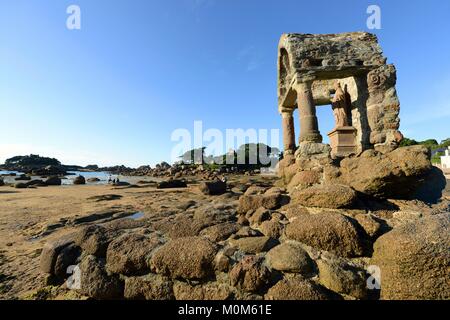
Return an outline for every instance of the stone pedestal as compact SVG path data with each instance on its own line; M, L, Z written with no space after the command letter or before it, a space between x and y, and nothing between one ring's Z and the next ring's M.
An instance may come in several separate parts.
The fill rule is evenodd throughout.
M339 157L344 157L357 152L356 140L356 136L357 130L353 127L348 126L344 127L339 127L328 133L330 139L330 143L332 150L332 155Z

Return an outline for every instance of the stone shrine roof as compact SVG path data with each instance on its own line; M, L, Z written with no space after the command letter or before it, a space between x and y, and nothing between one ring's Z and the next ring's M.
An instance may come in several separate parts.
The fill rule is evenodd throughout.
M305 34L291 33L282 35L279 44L279 64L281 63L282 55L287 53L288 57L290 73L295 73L300 82L301 78L326 79L354 75L358 73L367 72L376 67L386 64L386 58L384 57L376 36L372 34L364 32L350 32L352 33L330 34Z

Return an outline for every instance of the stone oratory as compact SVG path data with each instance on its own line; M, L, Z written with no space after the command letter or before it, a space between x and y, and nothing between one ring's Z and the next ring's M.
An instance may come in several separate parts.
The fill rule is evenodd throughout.
M308 34L283 34L279 42L278 51L278 108L282 117L283 137L285 155L293 155L296 151L306 156L310 153L327 152L330 146L322 144L323 133L319 132L316 111L317 106L332 105L335 122L335 127L329 134L332 158L338 158L361 153L369 148L384 152L391 151L396 148L402 137L399 131L399 109L400 105L395 88L396 80L396 70L393 64L387 64L375 35L363 32L318 35ZM297 149L296 143L293 112L298 109L300 123L299 144Z

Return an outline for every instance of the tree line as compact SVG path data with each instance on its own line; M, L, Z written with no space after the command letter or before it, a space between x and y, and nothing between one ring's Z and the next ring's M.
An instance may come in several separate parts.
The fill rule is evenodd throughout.
M417 141L413 139L405 138L401 141L400 146L402 146L423 145L427 147L431 150L432 157L431 159L432 163L439 164L441 163L441 156L445 155L445 151L449 146L450 148L450 138L443 140L439 143L438 142L438 141L434 139L430 139L422 141Z

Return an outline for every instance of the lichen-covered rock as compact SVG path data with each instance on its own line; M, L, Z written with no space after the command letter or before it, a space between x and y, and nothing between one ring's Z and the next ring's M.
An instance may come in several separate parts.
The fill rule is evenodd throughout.
M256 237L263 236L263 234L259 231L248 226L244 226L235 234L230 237L232 239L237 239L245 237Z
M248 196L251 195L259 195L264 194L267 189L266 187L259 186L255 185L251 185L253 186L248 187L246 191L245 190L244 195Z
M280 237L282 232L283 228L282 224L275 220L271 220L269 221L265 221L260 224L259 229L265 236L270 237L276 239Z
M395 228L402 225L414 222L422 218L424 216L423 215L422 211L410 210L400 210L402 211L397 211L392 213L392 216L390 220L389 218L389 224Z
M274 186L270 188L265 191L264 194L268 195L273 194L282 194L286 192L286 190L285 188L281 188L277 186Z
M225 204L220 205L208 206L195 210L193 218L198 222L202 222L206 225L211 225L220 223L234 220L235 218L236 212L235 208L231 205Z
M132 300L170 300L174 299L172 284L173 286L172 281L168 278L164 276L152 274L149 274L144 276L138 277L128 277L125 279L124 298Z
M267 251L276 246L279 242L272 238L264 236L259 236L255 237L245 237L237 239L230 240L230 245L239 248L243 252L249 254L254 254Z
M214 260L214 266L216 271L221 272L228 272L231 264L231 258L222 251L221 250L216 256Z
M358 157L343 159L340 164L342 174L348 184L357 191L377 197L407 199L411 197L422 185L424 176L429 173L432 167L430 160L430 155L427 146L418 146L402 147L386 154L379 153L372 150L368 150Z
M439 299L446 300L450 299L449 281L450 273L450 214L444 213L433 216L425 217L416 221L402 225L383 235L374 243L374 253L370 264L380 267L381 272L381 299Z
M72 235L70 235L61 238L55 241L49 242L45 244L42 250L40 258L40 268L41 272L50 274L54 274L54 267L58 256L61 251L70 245L74 244L74 239Z
M200 232L200 236L202 236L208 239L213 242L219 242L225 240L234 233L238 231L240 227L239 225L233 222L224 222L226 223L222 223L208 227L204 229Z
M194 286L184 282L176 281L174 284L173 288L176 300L226 300L232 297L234 292L233 287L223 283L211 282L204 284Z
M299 166L296 164L294 155L293 154L289 154L284 156L284 158L280 160L277 166L278 166L278 175L282 180L283 185L288 185L292 179L297 173L299 170Z
M171 239L175 239L185 237L198 236L203 229L211 225L211 223L204 220L198 219L194 219L190 217L181 215L173 219L165 219L153 224L153 227L157 230L161 232Z
M106 254L107 248L109 244L120 233L115 230L111 230L99 225L89 225L91 226L83 227L75 236L75 243L80 247L81 247L84 253L97 256L98 257L104 257Z
M279 281L274 286L270 288L265 296L265 299L270 300L327 300L330 298L326 291L320 286L308 280L297 277L292 278L286 278Z
M380 235L385 231L387 231L386 228L385 223L380 219L370 214L356 214L355 219L362 227L370 237L374 239Z
M264 263L264 259L261 257L250 255L251 256L246 256L238 263L232 269L229 274L231 285L248 292L256 292L265 287L269 283L271 274L269 270Z
M70 244L61 250L57 256L54 267L53 274L60 280L67 279L70 275L68 271L69 266L76 265L77 260L80 256L81 252L80 248L74 244Z
M107 270L112 273L128 275L142 274L148 270L147 262L150 257L152 252L160 245L160 240L155 236L147 236L136 233L130 233L123 235L111 242L108 247L106 256Z
M287 219L292 220L300 216L302 216L306 214L309 214L309 210L306 208L297 203L294 203L292 202L285 207L286 212L284 213Z
M319 271L319 282L325 287L335 292L348 295L358 299L365 299L367 296L367 290L366 275L365 271L357 268L357 267L347 264L343 259L335 258L327 259L323 258L316 261Z
M239 198L239 203L238 212L245 213L256 208L263 207L267 209L277 209L282 203L283 196L278 193L270 193L272 194L252 195L244 195Z
M249 226L249 224L250 224L248 220L244 214L242 214L238 216L237 223L242 226Z
M193 279L202 279L211 275L214 271L214 267L213 263L217 250L216 245L202 237L186 237L172 240L164 245L154 253L150 261L150 268L157 273L169 276L172 278Z
M364 231L353 219L337 213L325 212L317 214L301 216L294 220L286 227L285 232L287 238L301 242L315 248L332 252L344 257L351 257L362 256L365 252L367 241L367 236Z
M287 272L306 274L311 273L314 267L314 263L305 250L298 243L292 242L285 242L273 248L267 253L266 258L267 263L270 268L280 271Z
M199 184L199 189L203 194L208 195L219 195L225 193L227 189L227 183L222 181L218 180L217 181L213 181L203 182Z
M262 223L262 222L270 219L271 218L270 211L267 209L263 207L261 207L257 209L257 210L247 217L250 224L251 225L258 225Z
M102 263L95 256L89 255L82 260L79 266L81 278L80 284L81 284L80 292L84 295L96 299L108 300L113 299L118 299L123 297L123 282L116 276L112 275L108 275Z
M307 207L313 207L337 209L350 207L357 199L357 193L350 187L343 185L330 184L332 185L314 186L303 190L295 191L292 195L292 200L297 203Z
M304 171L300 171L294 176L290 182L287 187L288 191L292 191L295 189L304 189L309 187L320 183L320 179L321 179L320 173L316 170L306 170Z
M331 148L330 145L322 143L316 143L305 141L300 143L295 153L296 158L302 158L309 161L312 159L316 160L317 159L321 159L326 160L330 159Z

